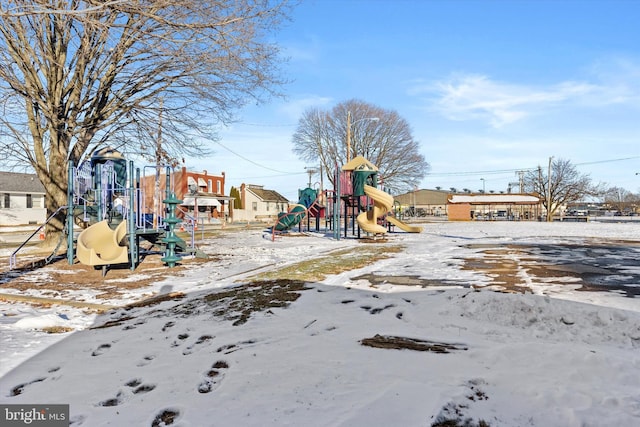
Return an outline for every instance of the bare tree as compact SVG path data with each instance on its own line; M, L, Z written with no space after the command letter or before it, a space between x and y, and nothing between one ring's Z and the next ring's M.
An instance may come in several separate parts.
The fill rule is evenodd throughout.
M572 163L569 160L561 159L550 162L551 168L544 173L542 167L538 167L538 169L527 171L524 178L524 187L526 191L536 193L543 199L543 205L547 212L546 220L551 221L554 214L561 206L582 200L586 197L597 196L602 193L601 186L593 186L589 176L584 174L580 174Z
M619 212L628 211L632 211L634 207L638 202L640 198L638 195L636 195L625 189L617 187L609 187L604 194L604 202Z
M335 185L332 172L343 165L350 158L361 155L378 167L385 186L390 190L397 191L412 189L427 173L429 165L419 151L419 143L413 138L409 124L395 111L388 110L357 100L351 100L337 105L330 111L312 108L304 112L299 121L297 129L293 136L294 152L301 160L320 165L330 182ZM347 136L348 132L351 151L351 156L347 155Z
M278 88L285 82L279 75L279 49L267 37L286 18L289 7L286 0L153 0L0 0L0 154L7 167L32 167L46 188L46 207L49 214L66 203L68 161L79 162L85 154L108 144L123 152L138 153L173 163L182 156L207 153L206 138L216 138L209 126L230 121L234 110L249 101L261 102L278 93ZM48 226L49 235L62 229L62 217Z

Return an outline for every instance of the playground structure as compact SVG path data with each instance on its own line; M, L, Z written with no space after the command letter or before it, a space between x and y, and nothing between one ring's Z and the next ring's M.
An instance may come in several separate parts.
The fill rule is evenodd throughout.
M309 187L299 191L299 202L290 206L287 212L283 212L279 213L278 218L272 229L272 234L275 238L276 232L283 232L289 230L295 226L300 224L303 219L307 218L307 228L311 228L309 222L312 217L316 219L316 230L319 230L319 220L324 215L323 196L322 192Z
M124 240L127 233L126 229L127 221L123 220L114 230L110 226L108 220L103 220L85 229L77 238L76 256L80 263L87 265L97 266L127 263L129 260L128 248Z
M336 188L332 191L328 190L322 191L309 188L299 191L299 202L291 206L287 212L281 212L272 228L272 239L278 234L286 232L297 226L301 228L303 219L307 218L307 229L310 229L310 219L315 218L315 229L319 231L320 218L324 217L325 223L333 232L334 238L339 239L343 231L346 238L350 227L352 235L360 238L361 231L375 236L385 234L390 231L396 226L406 232L417 233L422 231L421 227L408 225L393 216L394 198L389 194L381 189L377 188L377 178L378 168L363 157L358 156L337 170L335 178ZM340 224L343 218L345 223Z
M10 268L15 267L15 254L61 210L66 210L66 217L64 234L67 239L67 259L70 265L74 263L74 255L81 264L102 268L103 277L110 266L128 264L132 271L141 261L140 244L142 238L163 250L162 261L169 267L173 267L182 259L178 253L204 255L194 248L194 219L185 214L182 220L175 215L181 202L171 190L170 167L166 167L166 184L162 212L143 212L145 196L141 180L140 169L134 169L133 161L127 161L117 150L107 147L93 153L90 159L76 168L71 161L68 167L68 205L60 208L10 256ZM190 246L175 233L176 225L184 221L190 222L191 240ZM74 232L75 224L82 228L76 239ZM60 246L61 241L46 262L50 262ZM154 195L160 204L161 194Z

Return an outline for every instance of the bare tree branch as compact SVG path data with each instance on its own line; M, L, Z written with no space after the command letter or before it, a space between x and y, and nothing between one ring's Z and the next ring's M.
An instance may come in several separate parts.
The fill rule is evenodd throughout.
M280 76L279 66L284 61L269 35L287 18L290 6L287 0L155 0L151 2L143 0L0 0L0 135L0 152L4 165L23 167L27 164L35 170L47 190L47 209L51 212L66 202L67 160L80 161L84 155L106 144L115 146L124 152L155 156L158 135L162 133L162 153L168 162L188 155L203 155L211 150L205 141L217 139L213 126L231 121L235 110L248 102L263 102L274 96L280 96L279 88L287 81Z
M332 171L346 162L347 114L351 113L351 148L354 156L362 155L378 167L385 186L390 190L399 191L410 189L427 174L429 166L419 151L419 143L413 139L409 124L394 111L387 110L358 100L351 100L337 105L329 112L313 108L306 111L299 121L297 129L293 136L294 152L303 161L319 164L327 174L328 179L334 186Z

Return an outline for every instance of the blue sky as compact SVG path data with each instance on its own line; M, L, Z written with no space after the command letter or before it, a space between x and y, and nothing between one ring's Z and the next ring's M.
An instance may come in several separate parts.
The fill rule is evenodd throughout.
M291 139L302 112L311 107L329 110L338 103L355 98L399 113L409 124L431 169L419 188L466 188L505 191L510 182L517 182L516 170L547 166L549 157L567 159L594 181L640 193L640 130L640 28L636 20L640 13L640 1L608 1L386 0L306 0L294 10L291 22L276 35L285 55L290 58L283 71L293 81L283 89L287 98L238 111L239 122L221 131L221 139L210 158L186 161L189 167L227 174L227 190L242 183L261 184L297 201L297 188L304 188L308 182L305 165L293 155Z

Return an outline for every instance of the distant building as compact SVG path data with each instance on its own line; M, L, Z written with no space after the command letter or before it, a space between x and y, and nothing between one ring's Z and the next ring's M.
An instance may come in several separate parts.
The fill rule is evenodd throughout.
M219 175L210 175L206 170L200 172L190 171L183 167L170 174L170 178L176 197L183 201L179 208L178 216L188 215L207 222L213 219L219 219L223 222L229 215L232 208L231 198L225 195L225 173L223 172ZM142 184L144 196L143 210L146 214L155 212L154 202L158 197L154 197L156 179L155 175L142 177ZM158 181L160 192L160 204L165 197L166 175L161 173Z
M289 202L284 196L273 190L265 189L264 186L248 184L243 183L240 188L240 197L242 205L242 209L233 209L233 221L251 221L276 222L279 212L285 212L288 210Z
M531 194L449 194L447 202L448 204L448 219L452 221L487 220L538 220L544 209L542 205L542 200L537 195Z
M46 221L45 194L45 188L35 174L18 173L10 172L0 172L0 226L9 226L35 224L41 224Z
M447 209L449 192L440 190L421 189L398 195L393 197L396 204L396 214L410 217L415 216L447 216Z

